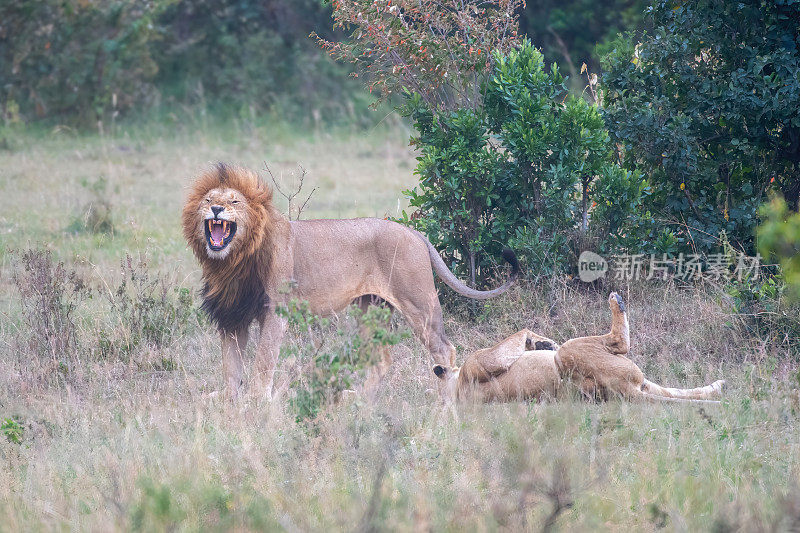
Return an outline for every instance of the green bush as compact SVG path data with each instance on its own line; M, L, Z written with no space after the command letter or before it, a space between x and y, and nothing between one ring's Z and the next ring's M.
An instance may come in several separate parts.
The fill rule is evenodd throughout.
M433 113L419 96L410 94L403 112L413 118L419 135L411 140L420 150L416 172L420 177L419 187L407 192L412 206L420 210L413 220L404 219L425 233L458 273L467 276L473 284L484 285L493 277L495 262L505 245L513 248L538 272L560 271L575 266L575 259L584 248L608 251L630 246L641 247L641 241L650 237L649 214L640 206L650 190L640 173L627 171L614 164L608 134L596 106L568 93L556 66L546 70L541 53L525 40L517 50L494 55L494 66L484 86L485 101L480 108Z
M768 258L775 257L779 261L783 277L789 289L789 296L794 300L800 302L800 213L790 213L784 200L776 197L771 203L762 206L761 213L765 222L758 228L759 252Z
M5 418L0 425L0 429L8 441L14 444L21 444L23 440L24 428L20 422L20 418L17 416Z
M176 530L231 531L272 531L282 529L276 519L273 505L267 497L259 492L248 482L237 483L233 489L227 487L217 480L206 480L193 476L182 476L161 482L143 476L137 481L138 493L132 503L128 524L131 531L172 531Z
M281 350L283 357L293 356L299 358L305 367L301 375L292 385L294 395L289 402L299 421L315 418L324 406L337 399L341 392L352 387L356 379L363 376L366 370L380 361L381 351L398 343L410 334L405 330L395 331L390 327L391 309L372 305L364 312L354 307L349 310L349 315L356 320L358 331L345 326L337 328L334 334L322 335L314 341L312 331L330 328L330 320L311 313L308 302L292 299L284 306L277 307L277 314L285 318L296 333L307 336L302 345L285 344Z
M406 114L413 116L419 135L412 141L421 151L415 173L421 178L417 188L406 192L410 200L410 205L420 210L413 224L427 236L455 271L468 276L472 284L489 281L494 259L498 258L518 217L513 211L514 201L509 193L513 188L509 166L504 155L489 143L485 111L466 109L434 115L428 111L417 95L409 98Z
M566 237L570 248L560 250L561 261L568 255L589 247L606 251L637 240L647 228L648 213L637 210L648 190L646 182L639 173L625 171L613 162L609 136L597 107L566 91L564 81L555 64L547 71L541 53L525 41L520 48L505 55L495 54L495 67L486 90L486 106L492 132L500 139L510 155L518 200L518 208L530 226L540 229L549 241L558 235Z
M152 81L158 69L152 54L153 41L157 38L156 18L168 1L140 2L125 0L90 2L75 0L43 0L38 1L4 2L0 5L0 79L0 102L7 120L50 117L60 120L70 118L82 124L93 124L98 120L109 119L154 95Z
M249 119L266 112L275 112L284 117L321 121L347 117L350 121L362 119L368 97L354 90L356 83L348 80L349 69L334 63L307 36L312 29L329 38L337 34L330 29L330 8L317 0L156 0L148 2L121 0L94 2L79 0L22 0L0 4L0 110L6 123L47 120L94 127L131 111L184 104L217 111L230 110Z
M604 62L606 72L603 76L604 116L614 142L620 144L625 167L638 169L646 174L653 192L648 202L661 223L672 228L681 251L697 250L704 252L718 248L722 231L741 251L752 252L758 207L771 190L784 194L791 209L797 211L800 180L800 2L784 0L774 2L707 0L692 2L658 0L651 10L654 29L637 43L631 35L618 39Z

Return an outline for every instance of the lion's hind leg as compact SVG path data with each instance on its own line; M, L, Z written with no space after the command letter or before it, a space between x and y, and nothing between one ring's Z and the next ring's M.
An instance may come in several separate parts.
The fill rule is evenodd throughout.
M444 333L444 321L440 305L435 290L429 294L424 294L415 300L405 299L398 301L396 306L417 337L421 340L430 353L435 364L450 368L454 366L456 353L455 348Z
M260 331L255 363L256 375L253 391L256 395L271 402L273 396L273 390L274 376L283 338L288 326L288 321L271 310L262 318L260 325Z

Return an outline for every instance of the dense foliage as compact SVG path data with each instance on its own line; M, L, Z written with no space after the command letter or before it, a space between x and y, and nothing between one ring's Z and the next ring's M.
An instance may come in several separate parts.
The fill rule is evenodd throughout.
M595 72L597 51L618 30L640 28L641 0L531 2L525 5L519 0L454 2L329 2L325 0L169 0L88 2L81 0L22 0L0 3L0 109L6 122L41 120L92 126L135 109L177 105L193 108L225 108L248 117L274 111L295 120L360 119L364 104L371 99L347 79L351 69L330 61L308 37L312 32L337 52L338 42L359 14L375 22L374 30L400 24L417 29L414 38L396 39L398 33L377 33L381 45L367 50L356 66L380 63L404 74L406 85L416 77L415 90L421 93L448 85L443 98L457 86L477 105L480 101L474 75L461 77L463 63L485 73L493 49L506 47L515 37L492 28L516 26L514 13L520 15L523 29L543 51L548 61L558 61L577 82L577 67L586 61ZM375 87L383 88L382 68L356 68ZM450 48L436 48L441 42L431 36L436 33L448 36ZM338 29L331 28L332 12ZM357 12L345 7L358 4Z
M752 253L758 207L772 190L784 194L791 209L797 210L800 191L800 2L795 0L726 2L722 0L706 0L690 3L660 0L652 8L654 31L637 44L629 37L618 40L605 63L607 71L603 76L605 117L614 141L620 145L625 166L645 172L652 187L651 205L662 221L674 230L679 248L706 251L717 249L722 234L739 248Z
M211 101L232 104L250 113L259 114L274 109L287 116L301 118L309 114L316 121L344 116L351 120L355 119L353 106L354 98L368 99L357 90L358 84L348 80L349 69L332 62L308 36L313 30L329 38L344 36L331 30L331 9L319 0L182 0L171 4L160 19L164 34L157 46L158 75L155 81L165 94L181 102L200 103Z
M410 91L418 95L432 111L479 108L482 102L481 87L482 76L491 68L491 53L509 51L516 41L518 32L515 11L522 5L522 0L372 0L334 0L332 4L335 25L350 30L350 41L332 42L319 38L320 44L338 59L361 64L370 76L367 82L370 92L377 88L384 97L394 92Z
M411 96L404 111L414 119L419 136L413 139L421 153L416 173L421 177L418 188L409 192L411 205L420 209L413 221L461 273L467 274L472 282L484 283L492 276L494 263L504 246L510 245L521 253L534 272L570 269L579 253L588 247L603 250L625 246L635 230L637 238L647 227L647 214L640 207L648 186L639 174L625 171L613 163L608 134L596 107L568 93L557 67L546 70L542 55L527 40L515 51L494 54L492 74L484 82L485 106L433 113L418 96Z
M128 110L167 103L209 107L229 107L251 115L279 108L284 115L320 120L343 115L353 118L353 96L355 84L348 81L348 70L333 63L307 36L312 30L331 38L330 9L316 0L173 0L88 2L80 0L0 2L0 108L7 123L45 118L85 125L112 118Z
M583 88L580 84L580 67L585 63L591 72L599 72L599 59L620 32L635 31L641 30L645 25L644 10L648 2L642 0L539 0L527 2L525 9L520 14L520 32L530 38L541 50L547 62L557 62L562 71L569 75L572 88L579 90Z
M76 1L45 0L38 2L0 2L0 100L6 121L18 121L23 118L72 116L83 122L89 122L142 102L153 96L151 81L159 68L153 58L151 43L158 35L154 22L162 10L162 2L130 2L120 1L93 3Z

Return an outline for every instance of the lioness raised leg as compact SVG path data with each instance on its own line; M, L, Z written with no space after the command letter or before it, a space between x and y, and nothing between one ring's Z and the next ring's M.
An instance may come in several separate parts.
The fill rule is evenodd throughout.
M565 342L557 351L555 359L562 377L569 378L576 384L584 395L591 398L606 399L611 395L620 395L630 400L651 400L664 399L702 401L719 396L724 384L723 379L705 387L689 389L666 388L646 380L638 366L625 356L630 346L629 322L625 305L621 297L614 292L609 297L609 304L612 314L612 322L611 331L604 335L576 338Z

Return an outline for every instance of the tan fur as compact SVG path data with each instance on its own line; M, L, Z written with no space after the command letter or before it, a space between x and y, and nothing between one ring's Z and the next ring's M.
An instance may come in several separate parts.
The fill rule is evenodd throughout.
M433 372L445 383L444 389L448 398L478 401L508 401L529 399L546 400L555 398L560 386L561 379L555 361L556 351L551 349L534 349L537 341L546 343L555 348L559 346L553 341L527 330L522 330L490 348L479 350L468 356L462 367L450 369L436 365Z
M462 284L449 272L424 236L399 224L387 220L373 219L289 221L273 208L271 191L253 171L221 164L201 175L195 183L183 209L183 232L203 269L205 306L220 327L226 388L236 395L243 370L242 354L247 343L247 330L251 320L260 322L256 364L260 388L269 397L279 348L286 326L285 321L274 313L275 307L292 298L308 301L312 313L323 315L341 310L365 295L375 295L399 310L439 365L453 365L455 358L455 349L444 334L442 314L433 278L432 266L448 285L467 297L480 298L493 296L505 290L511 281L492 291L477 291ZM203 225L211 214L213 205L238 226L235 233L223 251L213 251L207 244Z
M490 348L478 351L468 356L462 368L448 369L436 366L433 371L445 382L445 389L451 397L462 398L468 397L483 401L505 401L534 398L540 399L554 397L562 378L574 382L586 398L606 400L617 395L629 400L660 401L709 401L720 396L725 382L721 380L707 386L691 389L680 389L663 387L645 379L639 367L626 357L630 347L629 321L621 297L612 292L608 300L612 311L612 326L609 334L571 339L554 350L529 351L536 340L556 343L527 330L521 331Z
M610 293L609 303L612 313L612 322L611 331L604 335L577 338L567 341L558 349L555 359L562 377L571 379L586 397L594 399L607 399L612 396L620 396L630 400L654 400L673 399L699 401L719 397L725 382L721 380L708 386L692 389L679 389L665 388L646 380L638 366L625 356L630 348L629 323L627 313L621 298L615 293Z

